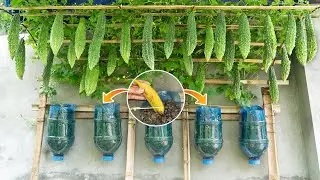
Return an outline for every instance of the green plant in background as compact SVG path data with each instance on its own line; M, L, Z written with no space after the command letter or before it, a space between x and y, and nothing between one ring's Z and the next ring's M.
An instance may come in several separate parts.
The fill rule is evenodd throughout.
M282 11L275 10L265 11L258 10L232 11L199 10L188 12L177 10L164 10L160 11L150 10L107 10L113 17L105 17L103 11L87 10L74 10L75 13L82 13L91 14L91 17L75 16L52 16L44 17L29 16L25 17L23 23L28 25L29 30L36 39L38 44L46 44L42 37L46 35L40 25L46 23L51 27L52 24L50 45L61 62L52 65L53 53L48 52L46 59L45 47L38 47L38 54L43 63L47 62L44 75L42 92L54 95L54 88L50 86L50 77L59 82L64 82L75 85L80 85L79 92L99 98L103 91L107 91L117 84L129 84L128 79L133 79L139 74L150 69L162 69L175 75L183 83L184 87L196 90L214 96L223 92L227 98L241 105L249 105L251 100L256 96L239 80L257 77L261 69L261 65L243 62L241 59L264 59L264 66L266 71L273 63L274 59L283 57L282 78L286 79L290 71L290 60L281 54L276 55L277 44L283 44L292 50L295 44L300 44L296 50L296 55L300 53L299 48L308 48L300 41L294 43L295 33L291 30L288 34L289 26L294 28L293 17L297 16L302 19L309 18L304 11L290 11L292 15L288 17L289 11ZM160 0L156 1L139 0L135 1L119 0L115 4L139 5L152 4L158 5L162 4L211 5L239 5L231 2L225 3L213 0L200 2L182 0L164 1ZM14 6L60 5L57 0L43 1L28 0L24 1L15 1ZM205 87L205 78L231 79L234 83L227 85L223 85L213 88ZM313 40L314 34L312 24L308 21L298 25L309 27L305 33L297 27L297 35L300 39L304 37ZM225 62L212 64L193 62L192 58L204 58L208 60L212 55L214 50L216 58ZM185 13L185 16L146 16L141 14L154 12ZM259 1L245 0L246 5L266 5L267 1ZM250 46L250 42L266 42L264 47ZM27 13L48 13L48 10L32 10ZM312 57L315 45L307 44L311 47L307 54ZM121 44L103 44L102 40L111 40ZM284 5L294 5L294 0L287 0ZM233 29L225 25L236 25L239 24L239 28ZM164 42L152 42L153 39L164 39ZM28 43L35 47L36 43L29 40ZM91 41L90 45L86 46L86 39ZM249 26L264 27L249 29ZM277 83L272 82L272 86L277 88ZM276 1L271 5L278 5L281 3ZM174 39L185 39L182 43ZM290 41L285 42L286 37L290 37ZM64 40L72 40L66 44ZM207 74L208 69L213 75ZM131 40L143 41L138 43ZM239 42L235 46L234 40Z

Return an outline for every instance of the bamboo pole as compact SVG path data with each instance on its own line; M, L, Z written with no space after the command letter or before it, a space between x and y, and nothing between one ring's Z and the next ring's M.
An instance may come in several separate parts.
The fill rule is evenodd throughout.
M78 10L133 10L191 10L189 9L196 10L250 10L308 10L312 11L318 9L319 5L296 6L221 6L199 5L138 5L134 6L128 5L123 6L123 5L96 5L92 6L36 6L14 7L5 7L2 9L7 10Z
M182 117L183 123L182 122L183 130L183 152L184 166L184 180L189 180L191 179L190 166L191 161L190 160L190 135L189 124L188 109L188 105L186 105L186 110L187 111L183 112L183 119Z
M268 151L268 154L269 180L280 180L279 166L278 161L277 148L276 137L276 133L275 120L273 106L271 102L270 91L269 93L269 88L262 88L261 90L263 98L263 104L266 118L267 126L268 137L269 143L267 153Z
M240 82L247 85L268 85L268 80L241 80ZM231 84L234 83L230 80L213 79L206 79L205 82L207 84ZM278 85L289 85L289 81L288 80L284 81L282 80L278 80Z
M128 126L127 143L127 152L126 163L126 167L125 180L133 180L134 178L134 161L135 153L134 155L135 149L135 127L136 121L129 112Z
M38 107L38 115L36 127L35 142L35 144L33 154L33 159L31 175L31 180L38 180L39 178L39 171L41 152L43 136L44 124L46 109L47 99L46 95L40 95L40 98L39 96L40 103Z

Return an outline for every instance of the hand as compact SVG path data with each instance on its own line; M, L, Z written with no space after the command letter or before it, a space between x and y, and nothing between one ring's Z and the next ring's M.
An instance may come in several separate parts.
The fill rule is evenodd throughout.
M133 83L130 87L128 93L128 99L131 100L146 100L146 99L143 94L144 93L144 89L140 88L136 83ZM142 83L151 84L148 81L140 80L138 80L144 82Z

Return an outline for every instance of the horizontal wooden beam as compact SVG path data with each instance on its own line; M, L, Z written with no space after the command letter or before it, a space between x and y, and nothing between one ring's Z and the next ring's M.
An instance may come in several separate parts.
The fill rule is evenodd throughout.
M224 6L194 5L138 5L134 6L128 5L123 6L121 5L96 5L92 6L35 6L13 7L5 7L2 9L9 10L77 10L75 9L84 10L191 10L189 9L196 10L314 10L320 7L318 6L320 5L314 5L292 6L261 6L263 5L257 6Z
M268 80L241 80L241 83L248 85L268 85ZM205 82L207 84L231 84L234 83L230 80L213 79L206 79ZM289 85L289 81L288 80L284 81L282 80L278 80L278 85Z

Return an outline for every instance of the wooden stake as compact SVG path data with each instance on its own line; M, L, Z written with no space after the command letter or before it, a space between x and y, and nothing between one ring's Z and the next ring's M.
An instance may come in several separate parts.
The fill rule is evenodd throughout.
M46 95L40 95L39 99L40 101L38 115L36 127L35 142L34 150L33 155L33 159L31 176L30 180L38 180L39 178L39 170L41 153L43 134L44 124L46 108L47 99Z
M270 95L269 88L262 88L263 104L264 109L266 117L267 126L268 138L269 142L268 149L268 158L269 176L269 180L280 180L280 176L279 169L277 151L276 135L275 120L273 108Z
M126 169L125 180L133 180L134 178L134 164L135 140L135 127L136 121L129 112L128 126L127 143L127 152L126 165Z
M184 160L184 180L189 180L191 179L190 168L190 142L189 125L188 109L188 105L186 105L187 112L183 112L184 119L183 117L183 142Z

